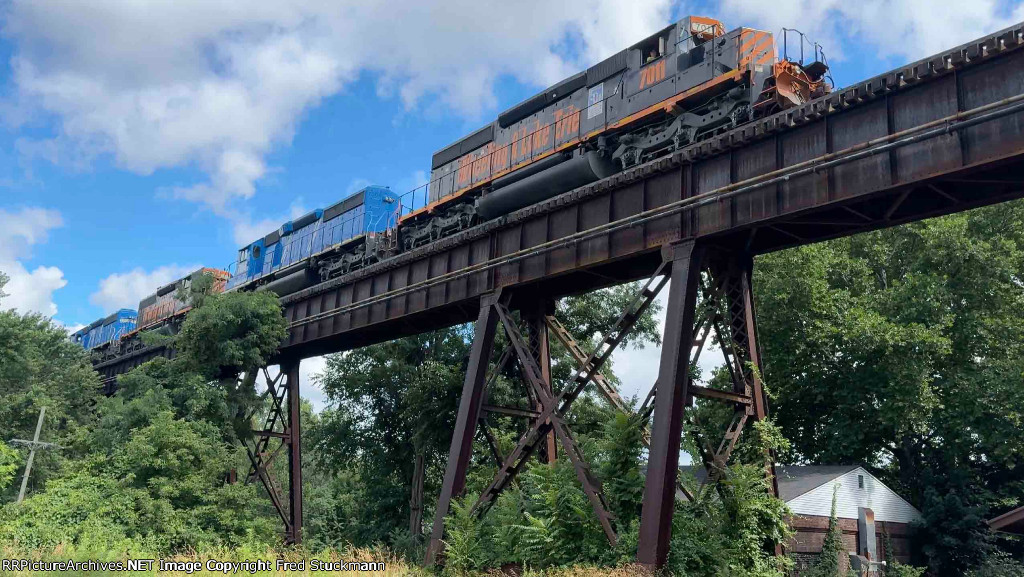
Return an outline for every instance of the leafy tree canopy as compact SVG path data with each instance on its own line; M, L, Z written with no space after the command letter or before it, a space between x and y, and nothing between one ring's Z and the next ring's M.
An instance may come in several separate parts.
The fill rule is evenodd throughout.
M793 449L782 457L789 462L868 465L923 511L931 528L930 563L938 573L960 573L983 557L989 532L980 523L989 510L1019 506L1024 490L1024 468L1018 466L1024 453L1024 397L1019 393L1024 382L1024 324L1019 321L1024 305L1024 203L1015 202L763 256L757 262L755 285L761 342L765 352L766 378L774 396L773 414Z

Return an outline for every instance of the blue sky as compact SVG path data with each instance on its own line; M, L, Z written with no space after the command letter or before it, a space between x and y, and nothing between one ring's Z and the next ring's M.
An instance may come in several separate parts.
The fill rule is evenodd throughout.
M747 25L776 32L782 25L804 29L826 46L837 85L845 85L1024 19L1020 2L977 0L967 14L952 0L864 0L853 6L843 0L727 0L720 2L569 0L563 2L433 1L347 2L206 0L60 2L56 0L10 0L0 5L0 269L13 279L0 306L42 312L69 326L85 324L122 306L134 308L140 297L196 266L226 267L238 246L299 212L330 204L366 183L377 183L403 192L425 182L431 154L546 85L584 67L688 13L719 17L729 29Z

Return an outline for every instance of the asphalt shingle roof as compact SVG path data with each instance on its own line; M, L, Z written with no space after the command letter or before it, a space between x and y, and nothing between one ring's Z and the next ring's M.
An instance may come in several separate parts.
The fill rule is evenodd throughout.
M776 474L778 478L779 496L783 501L788 502L797 497L829 482L857 468L857 465L843 465L841 466L776 466ZM707 477L703 467L681 466L680 471L684 473L693 474L700 481Z

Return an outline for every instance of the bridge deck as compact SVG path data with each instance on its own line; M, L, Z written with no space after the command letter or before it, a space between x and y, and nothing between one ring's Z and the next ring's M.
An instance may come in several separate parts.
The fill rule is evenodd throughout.
M290 328L281 356L300 358L344 350L474 320L480 296L499 287L514 287L520 299L534 293L558 298L647 276L658 266L660 245L686 238L758 254L949 213L1024 196L1024 41L1020 25L877 77L795 108L754 122L660 159L282 299ZM98 367L105 375L115 375L159 352L145 350L133 357L111 361Z

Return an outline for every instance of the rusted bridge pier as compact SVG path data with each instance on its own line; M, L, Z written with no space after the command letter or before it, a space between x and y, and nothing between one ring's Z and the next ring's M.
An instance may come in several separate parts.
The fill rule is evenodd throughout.
M760 363L750 279L754 257L769 252L1024 197L1024 27L1017 25L708 139L671 154L283 298L289 333L280 353L286 387L298 398L297 360L475 321L476 332L430 550L436 556L449 500L462 492L479 417L492 409L484 399L493 342L500 325L512 346L498 362L520 362L534 409L522 412L532 423L511 455L491 454L501 465L491 485L476 503L482 513L530 456L546 445L545 454L570 459L609 540L617 539L595 477L581 457L563 418L578 394L590 383L617 408L622 401L599 372L639 308L627 310L593 353L566 331L542 302L648 278L633 307L643 307L669 280L668 317L657 386L636 415L641 424L653 414L639 553L640 562L660 566L666 559L680 437L691 398L717 398L736 407L732 424L718 446L702 441L702 459L714 475L723 466L744 424L768 414L759 383ZM293 542L301 537L301 493L297 414L291 419L292 396L273 401L281 415L264 437L285 440L293 458L290 499L270 491ZM731 392L694 387L687 370L708 331L718 331L734 381ZM541 341L554 336L572 353L581 370L561 389L552 388ZM109 379L152 357L171 353L153 346L95 366ZM252 454L272 461L264 442Z
M262 374L266 387L262 400L269 400L269 406L262 418L263 424L261 428L253 430L251 438L241 439L250 463L250 468L245 480L246 484L257 481L263 486L283 524L285 543L290 544L302 543L302 509L301 430L299 379L299 359L288 359L280 361L275 374L268 368L262 368ZM274 473L273 463L282 451L287 451L287 491L283 490ZM253 422L260 417L257 413L261 408L258 404L246 417L246 422Z
M590 383L613 407L634 417L636 425L645 429L653 411L653 428L645 437L649 450L638 557L639 562L659 567L666 561L677 488L678 463L685 408L698 397L731 403L735 415L717 446L691 428L709 475L705 484L714 483L722 474L746 422L767 417L767 407L760 381L760 356L757 345L751 286L752 259L749 255L697 247L693 240L663 245L660 265L589 356L550 311L542 322L557 335L577 364L571 382L556 390L544 365L549 361L547 349L525 339L509 307L512 290L499 289L482 297L455 429L425 562L433 565L443 546L444 523L453 497L464 491L474 438L479 431L490 442L485 413L511 410L483 404L495 376L510 361L520 362L528 396L538 401L538 408L511 454L504 458L489 444L499 468L493 480L475 502L474 511L482 514L511 482L537 450L547 445L547 455L553 454L552 441L557 440L573 468L611 545L615 545L618 537L599 482L579 448L565 419L570 408ZM658 380L635 415L600 370L664 287L669 286L667 318ZM730 392L693 385L689 372L713 331L720 345L734 386ZM499 323L508 339L508 348L501 353L493 371L487 372ZM766 455L766 473L775 488L771 459ZM536 328L536 315L525 312L520 316Z

